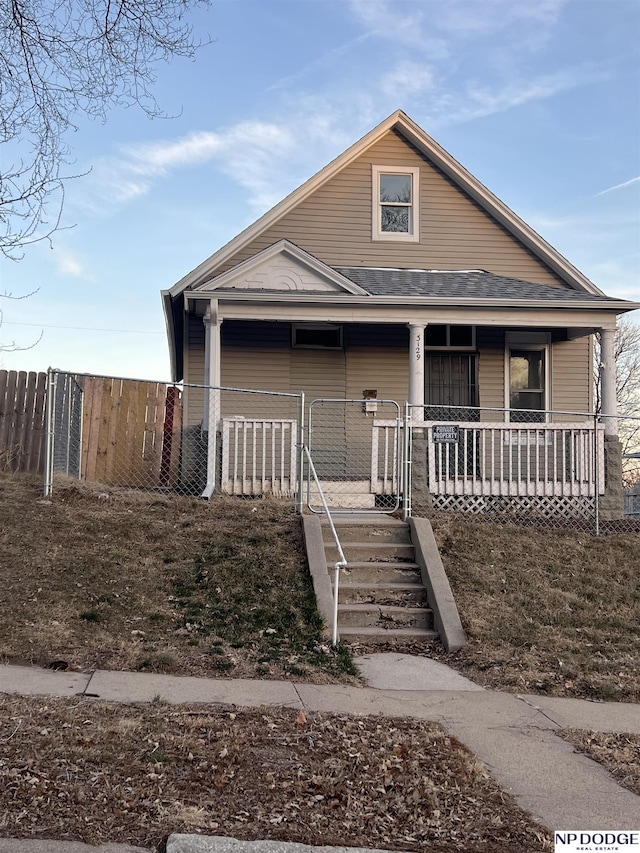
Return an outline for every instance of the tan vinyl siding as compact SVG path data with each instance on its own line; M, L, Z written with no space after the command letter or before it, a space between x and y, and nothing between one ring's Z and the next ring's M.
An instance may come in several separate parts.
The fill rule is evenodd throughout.
M488 328L478 328L476 334L476 344L479 352L478 367L479 406L489 408L505 408L505 339L503 330ZM481 421L500 421L504 419L504 414L500 412L481 412Z
M376 390L378 399L396 400L400 403L405 400L408 392L409 354L409 342L408 329L398 326L376 326L363 324L345 327L347 346L347 376L346 389L347 397L351 399L361 399L364 390Z
M190 315L187 317L186 344L187 355L185 362L184 382L187 386L184 390L184 426L193 426L201 423L204 409L204 394L202 389L188 387L189 384L203 385L205 377L205 333L203 320L201 316Z
M290 392L290 327L288 323L280 323L227 321L222 323L222 346L221 385L230 388L249 389ZM296 402L284 397L224 391L221 398L221 409L224 416L239 415L250 418L281 418L288 419L296 417Z
M354 265L407 268L450 269L480 268L508 276L555 286L566 286L561 280L398 134L390 131L378 142L222 266L217 270L219 274L281 239L288 239L331 266ZM371 235L372 215L372 164L420 167L420 242L374 242Z
M577 412L588 412L590 408L592 375L590 353L590 337L586 337L571 341L557 342L552 345L551 364L551 409ZM575 420L575 416L563 416L557 415L554 420Z
M344 350L330 350L297 348L291 350L291 377L290 381L292 390L304 392L308 403L315 398L340 398L344 399L346 391L346 375L345 354Z

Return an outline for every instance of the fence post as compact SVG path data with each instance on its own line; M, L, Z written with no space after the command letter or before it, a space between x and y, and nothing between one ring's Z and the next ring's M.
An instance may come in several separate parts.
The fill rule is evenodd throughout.
M305 442L304 438L305 416L305 395L303 391L300 394L298 408L298 449L297 480L296 503L296 510L297 514L301 515L303 511L303 492L304 470L304 446Z
M54 369L48 368L47 374L46 397L46 436L45 453L44 476L44 496L49 497L52 493L54 444L54 420L56 379Z
M409 402L405 400L404 405L404 423L403 446L403 520L407 520L411 515L412 511L411 504L411 461L410 457L411 451L411 439L410 435L411 429L411 415L409 407Z
M594 412L594 437L593 441L594 455L594 519L595 535L599 537L599 450L598 423L598 415Z

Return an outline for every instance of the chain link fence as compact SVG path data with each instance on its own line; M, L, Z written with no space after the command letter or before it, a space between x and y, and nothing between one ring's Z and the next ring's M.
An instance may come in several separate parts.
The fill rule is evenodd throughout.
M305 405L304 394L171 383L50 371L47 378L47 425L45 492L50 493L61 475L110 486L209 496L215 491L239 496L272 495L294 499L299 510L321 511L321 500L304 467L303 445L307 444L328 504L338 512L401 511L405 514L463 513L467 520L484 518L503 523L572 528L598 533L620 530L640 532L640 417L618 417L606 424L603 417L594 413L449 406L416 406L372 398L354 400L316 399Z
M402 487L401 411L397 402L372 398L354 400L334 399L315 399L309 403L307 443L327 504L338 513L375 511L392 512L400 507ZM314 512L321 512L321 500L316 487L307 476L306 504Z
M640 417L617 417L606 424L604 417L594 413L443 406L407 406L407 467L405 512L436 515L446 511L461 513L469 520L476 518L504 523L573 528L598 533L618 530L640 532L639 520L625 513L625 491L640 480L640 462L632 456L640 447Z
M214 491L239 495L271 494L296 498L298 491L299 446L303 412L302 395L297 394L171 383L49 371L47 390L47 448L45 470L45 492L52 492L57 477L63 476L111 486L210 496Z

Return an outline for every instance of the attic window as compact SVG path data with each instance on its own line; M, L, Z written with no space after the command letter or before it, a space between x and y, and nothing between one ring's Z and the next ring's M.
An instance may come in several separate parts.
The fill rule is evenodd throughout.
M419 238L419 168L373 165L372 170L372 212L373 216L372 229L372 239L377 240L417 242Z
M292 324L292 346L298 348L329 349L339 350L343 348L342 326L327 324Z

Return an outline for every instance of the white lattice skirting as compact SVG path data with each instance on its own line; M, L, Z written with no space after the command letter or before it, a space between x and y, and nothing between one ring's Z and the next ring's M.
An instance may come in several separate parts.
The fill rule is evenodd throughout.
M432 497L432 507L439 510L444 509L470 512L479 514L484 513L492 513L517 516L524 514L534 514L547 518L592 518L595 510L594 499L587 497L527 497L457 496L436 495Z

